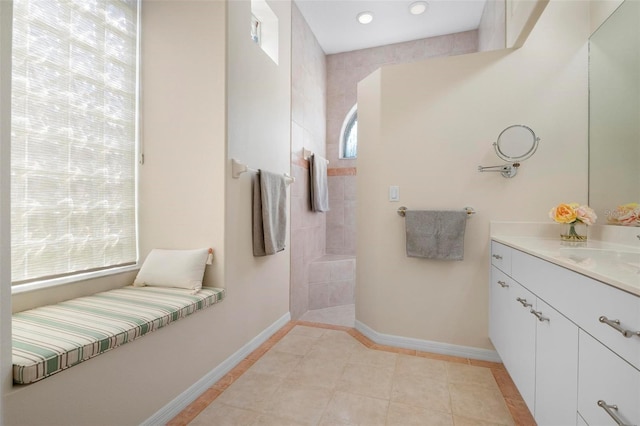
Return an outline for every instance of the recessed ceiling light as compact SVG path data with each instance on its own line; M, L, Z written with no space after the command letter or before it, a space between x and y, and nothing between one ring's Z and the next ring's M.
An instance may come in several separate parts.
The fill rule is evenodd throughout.
M428 5L426 2L422 1L418 1L413 3L409 6L409 10L411 14L415 15L419 15L423 13L427 10Z
M357 18L358 22L362 24L368 24L372 22L373 20L373 13L368 11L358 13Z

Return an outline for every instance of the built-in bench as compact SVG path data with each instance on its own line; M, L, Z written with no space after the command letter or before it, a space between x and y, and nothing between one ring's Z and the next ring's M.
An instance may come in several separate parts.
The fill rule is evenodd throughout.
M223 300L226 291L220 288L204 287L195 294L191 290L176 288L127 286L122 288L75 299L14 314L12 322L13 356L13 379L15 384L26 384L35 382L122 345Z

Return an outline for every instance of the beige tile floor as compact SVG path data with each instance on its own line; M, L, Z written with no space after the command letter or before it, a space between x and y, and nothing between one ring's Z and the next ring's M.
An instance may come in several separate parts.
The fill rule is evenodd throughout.
M355 326L355 305L353 304L339 306L307 311L300 319L301 321L305 321L326 324L338 325L342 326L353 327Z
M245 360L172 421L170 425L329 425L457 425L531 425L535 424L502 365L376 345L353 329L298 321L291 323Z

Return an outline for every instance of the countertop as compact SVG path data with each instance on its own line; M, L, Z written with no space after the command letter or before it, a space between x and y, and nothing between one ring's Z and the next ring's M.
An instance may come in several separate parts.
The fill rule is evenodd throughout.
M497 235L492 235L492 240L566 268L640 297L640 248L595 240L584 243L564 243L557 238L553 239L549 238Z

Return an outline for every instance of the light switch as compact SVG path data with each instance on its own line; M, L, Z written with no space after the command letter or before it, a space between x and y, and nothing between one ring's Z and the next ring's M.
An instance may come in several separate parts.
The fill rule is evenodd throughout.
M389 201L394 202L400 201L399 200L399 187L397 186L390 186L389 189Z

